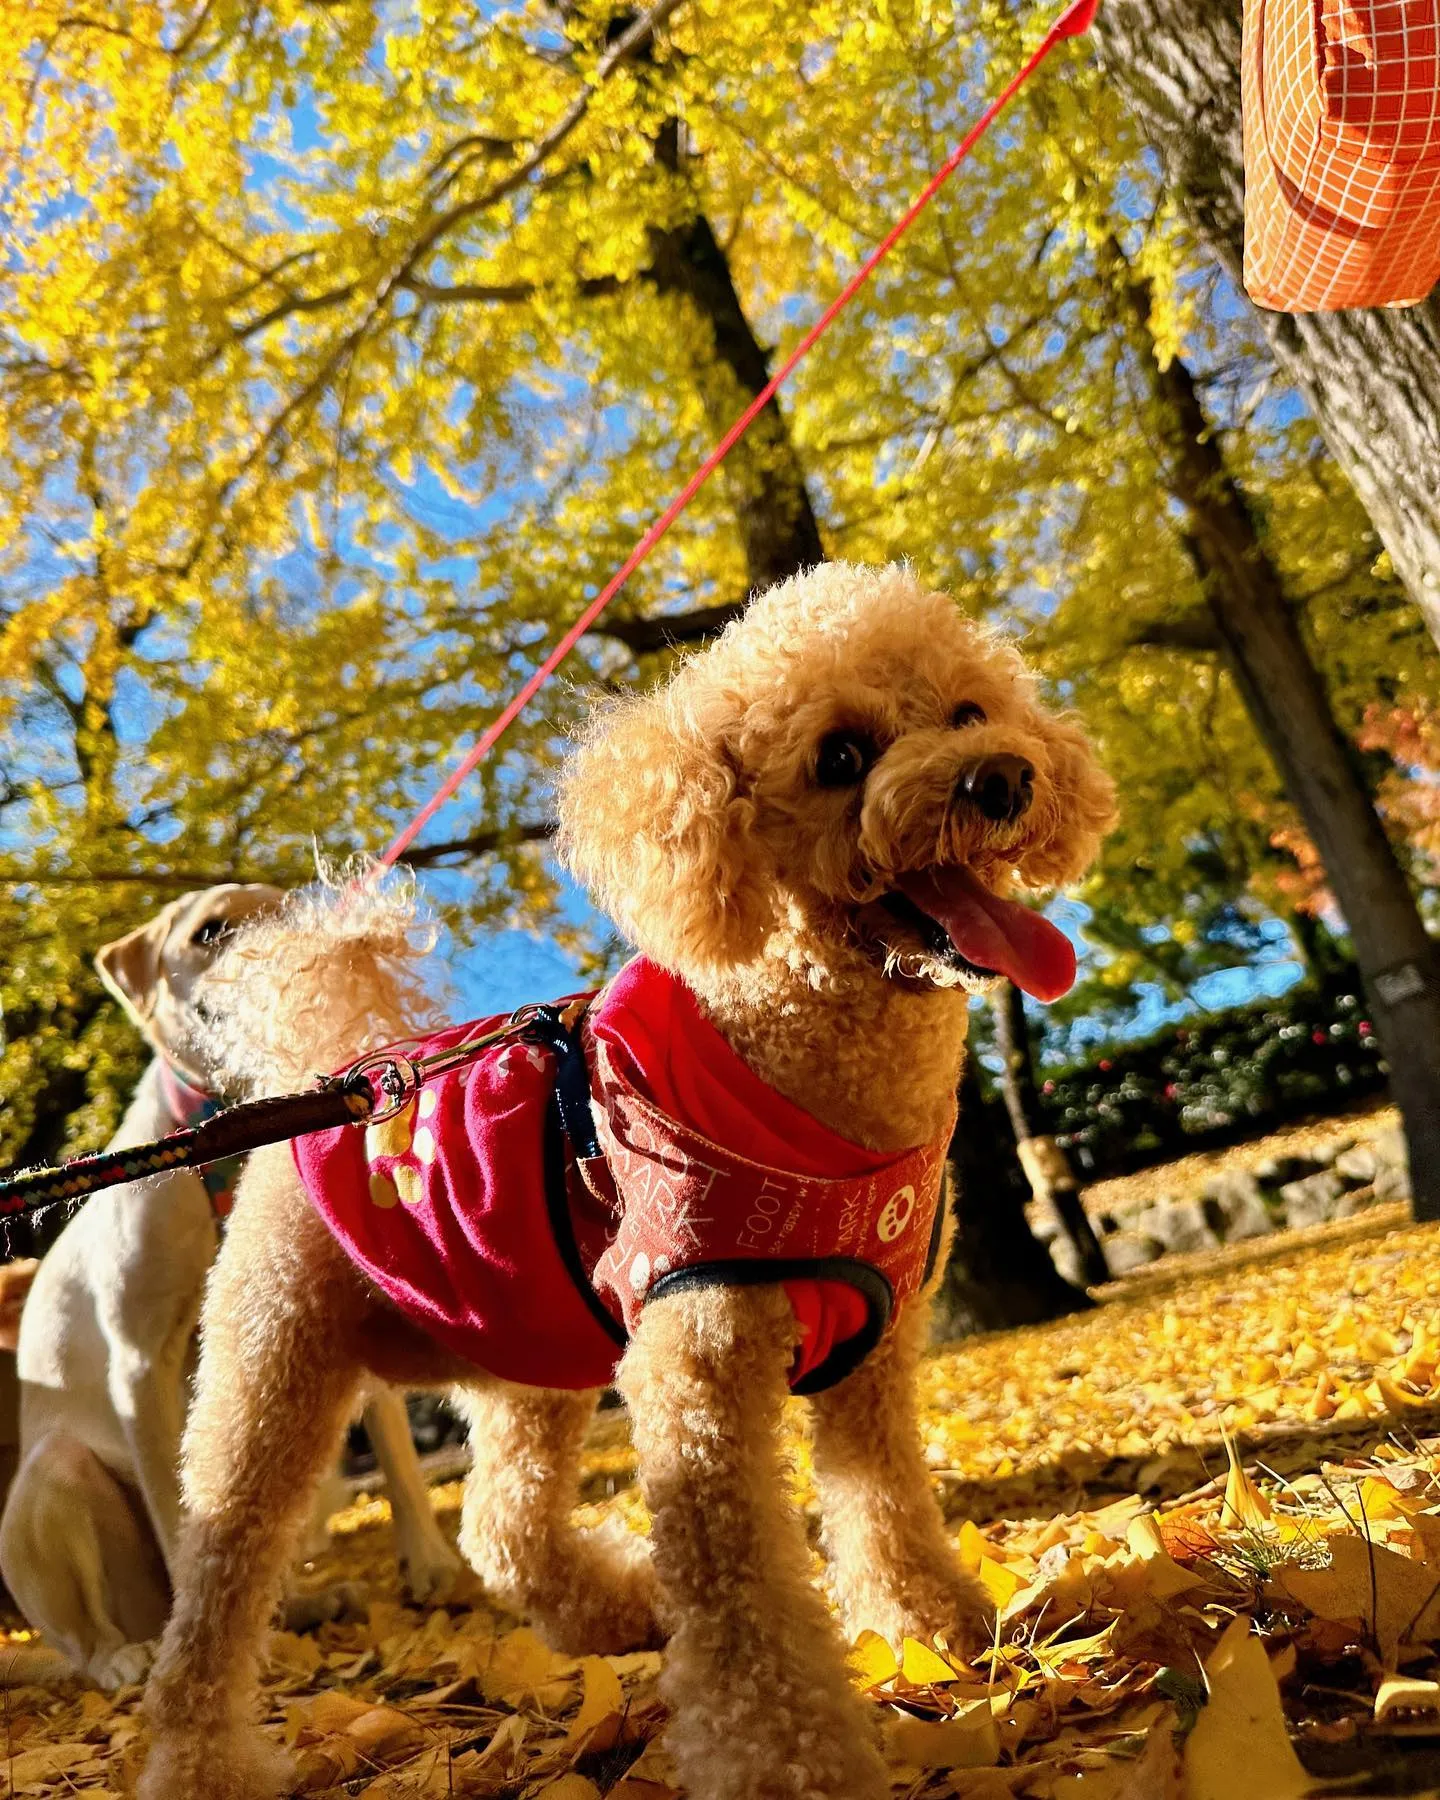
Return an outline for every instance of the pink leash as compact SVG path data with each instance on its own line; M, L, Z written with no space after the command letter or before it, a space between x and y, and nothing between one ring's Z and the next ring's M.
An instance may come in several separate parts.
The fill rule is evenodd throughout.
M1062 40L1083 35L1093 22L1100 0L1072 0L1033 53L981 115L918 196L863 263L641 539L604 588L587 607L424 806L390 844L380 858L381 867L391 867L497 743L505 731L549 679L679 517L786 380L965 159L1004 108Z

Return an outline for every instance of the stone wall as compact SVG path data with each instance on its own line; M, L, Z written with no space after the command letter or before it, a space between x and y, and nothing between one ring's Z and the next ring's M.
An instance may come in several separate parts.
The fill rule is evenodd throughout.
M1258 1146L1254 1163L1218 1170L1201 1180L1191 1193L1167 1195L1091 1214L1113 1276L1118 1278L1171 1253L1194 1252L1351 1216L1381 1202L1411 1198L1406 1142L1399 1128L1390 1128L1361 1143L1344 1135L1310 1146L1304 1154L1264 1155ZM1036 1219L1033 1228L1047 1242L1062 1273L1075 1280L1070 1247L1056 1220Z

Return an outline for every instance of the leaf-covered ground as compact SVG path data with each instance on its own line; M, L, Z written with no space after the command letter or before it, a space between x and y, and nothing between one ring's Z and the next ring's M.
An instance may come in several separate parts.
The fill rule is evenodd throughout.
M928 1453L965 1557L989 1586L1001 1611L994 1649L968 1665L940 1646L859 1641L851 1659L887 1744L897 1795L988 1800L1011 1795L1062 1800L1256 1800L1305 1792L1311 1770L1335 1791L1398 1794L1440 1790L1440 1434L1440 1228L1403 1226L1391 1208L1311 1235L1152 1277L1077 1320L965 1344L929 1359L922 1394ZM334 1546L309 1579L365 1583L369 1612L306 1637L276 1635L266 1680L269 1727L294 1746L302 1793L329 1796L545 1796L547 1800L672 1800L655 1657L561 1658L478 1597L424 1614L399 1604L382 1501L362 1500L336 1518ZM2 1769L14 1793L50 1796L129 1792L140 1753L137 1693L106 1697L74 1686L51 1693L21 1688L6 1696ZM601 1418L587 1468L587 1517L612 1512L643 1524L619 1416ZM811 1500L800 1409L795 1410L795 1482L802 1504ZM453 1482L434 1491L441 1518L453 1525L460 1492Z

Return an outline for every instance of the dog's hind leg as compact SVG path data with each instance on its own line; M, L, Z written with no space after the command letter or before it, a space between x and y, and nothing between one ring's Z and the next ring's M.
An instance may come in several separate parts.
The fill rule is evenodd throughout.
M391 1511L397 1558L407 1594L418 1603L438 1604L451 1592L461 1564L438 1526L418 1461L403 1396L386 1385L370 1393L363 1416L365 1429L383 1472Z
M927 1318L924 1304L910 1303L887 1336L853 1375L813 1399L815 1473L820 1494L823 1548L830 1562L831 1580L848 1633L874 1629L898 1649L904 1637L943 1634L956 1652L974 1651L988 1642L993 1611L981 1583L962 1568L944 1522L923 1455L916 1411L916 1366Z
M473 1462L466 1482L460 1540L462 1550L490 1596L511 1610L534 1621L554 1648L574 1652L611 1653L658 1643L654 1579L646 1544L621 1526L582 1531L572 1521L582 1443L597 1393L524 1388L496 1381L459 1390L454 1397L467 1418Z
M355 1348L360 1322L373 1302L298 1187L287 1147L253 1156L205 1299L198 1381L184 1442L185 1517L177 1562L175 1603L145 1699L153 1744L137 1792L145 1800L268 1800L287 1789L284 1758L254 1727L260 1650L318 1479L334 1456L362 1372Z
M809 1574L809 1553L798 1512L786 1500L779 1431L797 1330L789 1302L779 1286L679 1292L647 1306L618 1375L629 1404L670 1638L661 1685L673 1718L666 1737L690 1800L881 1800L891 1791L863 1705L851 1687L839 1634Z

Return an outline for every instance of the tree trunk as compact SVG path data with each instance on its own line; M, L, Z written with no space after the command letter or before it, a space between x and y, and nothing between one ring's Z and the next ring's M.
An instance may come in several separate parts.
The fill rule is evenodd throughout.
M1423 305L1402 310L1358 310L1296 317L1260 310L1259 315L1281 371L1302 392L1336 460L1345 471L1389 552L1396 570L1440 643L1440 303L1433 297ZM1201 236L1240 286L1243 255L1243 167L1240 112L1241 0L1105 0L1093 26L1103 65L1165 164L1169 181Z
M682 296L707 328L714 354L696 356L691 367L711 428L718 439L770 380L768 354L755 335L744 312L727 257L706 215L698 209L684 224L649 231L650 264L643 276L661 293ZM772 398L725 462L723 471L744 550L750 589L758 592L826 559L804 472L776 396ZM658 645L641 628L636 651L707 639L744 608L740 599L667 621L645 621L662 629ZM682 169L688 153L682 121L671 117L657 132L655 156L671 172ZM606 40L612 44L635 20L628 10L609 21ZM628 642L631 637L620 620L607 634ZM653 45L647 44L635 60L646 65L653 61ZM574 0L561 0L560 13L568 17L574 10Z
M959 1116L951 1150L956 1228L950 1257L934 1306L935 1334L942 1339L1042 1322L1088 1308L1095 1303L1060 1275L1044 1245L1032 1234L1024 1212L1029 1189L1019 1168L1003 1104L984 1097L974 1057L967 1057L959 1093Z
M1082 1202L1075 1174L1063 1149L1050 1137L1037 1129L1040 1113L1029 1028L1022 991L1007 981L990 999L997 1046L1002 1060L1001 1090L1014 1136L1019 1159L1038 1207L1053 1217L1070 1242L1079 1275L1086 1286L1100 1285L1110 1279L1107 1261Z
M684 297L707 327L715 354L695 359L694 374L711 427L717 437L729 428L741 407L756 396L771 378L768 357L746 318L725 252L703 212L667 231L651 231L651 263L647 276L660 292ZM804 474L777 399L774 395L727 460L725 470L752 591L762 590L826 558ZM679 126L672 122L660 133L656 155L669 166L678 167L682 156Z
M1163 437L1167 487L1186 510L1187 542L1241 696L1323 861L1329 883L1346 918L1373 1019L1386 1054L1392 1096L1402 1114L1409 1145L1416 1218L1440 1220L1440 959L1329 705L1328 697L1245 498L1226 467L1219 442L1208 424L1191 372L1179 358L1160 368L1149 333L1149 286L1129 273L1115 248L1114 260L1120 291L1148 348Z

